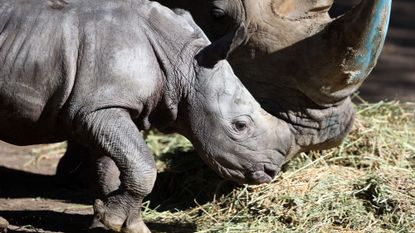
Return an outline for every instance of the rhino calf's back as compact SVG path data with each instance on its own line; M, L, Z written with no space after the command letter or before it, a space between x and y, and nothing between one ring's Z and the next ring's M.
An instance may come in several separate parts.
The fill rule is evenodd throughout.
M7 0L0 0L0 65L0 113L0 138L15 144L28 144L57 141L61 139L54 129L57 122L58 114L68 99L74 82L76 68L77 48L77 29L73 15L54 10L48 6L47 1L16 1L17 4Z

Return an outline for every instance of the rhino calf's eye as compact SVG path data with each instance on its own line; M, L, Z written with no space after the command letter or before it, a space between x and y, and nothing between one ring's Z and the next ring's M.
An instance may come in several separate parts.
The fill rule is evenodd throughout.
M241 121L238 121L234 123L234 126L237 131L243 131L247 128L247 124L246 123Z

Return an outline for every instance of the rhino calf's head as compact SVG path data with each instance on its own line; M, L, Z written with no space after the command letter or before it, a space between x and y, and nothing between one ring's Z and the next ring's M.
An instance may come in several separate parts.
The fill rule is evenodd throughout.
M186 126L188 127L186 135L190 138L203 160L222 177L240 183L257 184L269 182L279 171L284 159L284 155L288 153L288 144L283 142L290 141L290 134L288 125L264 111L258 103L234 74L230 65L225 59L231 51L246 40L246 29L242 24L237 30L228 34L221 39L204 48L197 54L195 64L195 78L188 97Z

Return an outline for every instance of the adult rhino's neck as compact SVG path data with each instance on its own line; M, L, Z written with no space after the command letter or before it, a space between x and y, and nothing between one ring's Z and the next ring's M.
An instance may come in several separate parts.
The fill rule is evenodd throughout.
M236 74L265 110L275 116L285 121L289 124L295 138L296 143L293 146L293 154L312 149L322 149L334 146L341 142L350 130L354 116L354 111L349 97L336 101L334 101L330 104L317 102L308 97L308 95L298 88L297 77L301 77L305 75L299 67L303 67L302 61L301 50L290 47L271 54L263 54L251 60L248 49L242 49L235 51L230 60Z
M275 96L272 100L261 99L259 100L266 111L288 123L295 138L295 145L292 146L292 154L288 155L289 157L299 153L311 150L317 150L330 148L339 145L352 128L355 112L350 98L329 107L324 107L316 104L300 93L286 93L279 97Z

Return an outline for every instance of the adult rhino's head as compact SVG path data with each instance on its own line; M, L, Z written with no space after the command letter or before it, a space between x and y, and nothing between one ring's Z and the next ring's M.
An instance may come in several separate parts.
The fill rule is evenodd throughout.
M214 34L237 23L244 22L248 29L249 35L249 41L245 47L234 54L231 60L238 67L247 65L249 61L257 61L248 71L259 71L261 75L254 75L274 86L276 81L285 80L286 84L294 87L318 105L329 105L336 104L351 95L362 83L374 67L381 50L386 34L391 6L391 0L364 0L352 10L339 18L331 19L327 12L333 4L333 0L213 0L212 4L212 17L216 18L218 23L210 25L208 29ZM258 83L257 77L246 75L243 80L253 80ZM246 85L254 91L261 88L254 85ZM273 98L267 94L266 98Z
M365 0L341 17L332 19L328 13L334 0L207 0L203 1L185 0L176 0L169 3L177 3L173 7L182 7L190 11L197 22L211 39L215 39L243 22L247 31L247 40L232 53L228 59L236 74L252 94L268 112L287 123L290 129L289 136L281 136L290 140L275 143L284 148L288 145L292 148L286 157L312 149L322 149L334 146L341 142L351 128L354 116L354 110L349 97L358 89L375 65L384 42L389 19L392 0ZM276 129L277 134L286 133L285 126L282 130Z
M284 156L290 148L284 146L289 139L288 126L284 121L279 120L263 110L258 103L235 75L229 63L225 60L231 50L238 46L246 40L246 31L244 26L240 26L237 30L228 34L219 40L200 50L195 57L195 77L193 81L187 98L186 113L182 127L187 128L186 135L192 142L204 161L222 177L240 183L258 184L268 182L278 173L284 160Z

